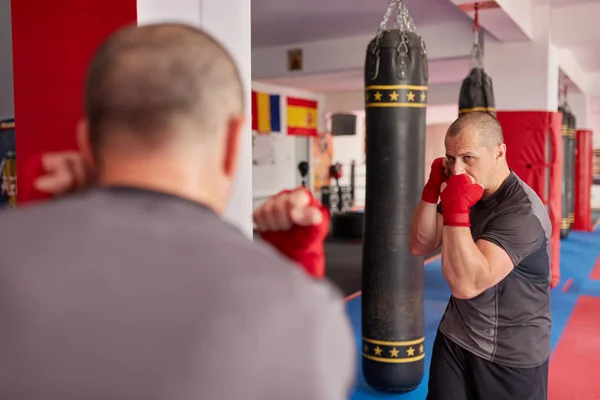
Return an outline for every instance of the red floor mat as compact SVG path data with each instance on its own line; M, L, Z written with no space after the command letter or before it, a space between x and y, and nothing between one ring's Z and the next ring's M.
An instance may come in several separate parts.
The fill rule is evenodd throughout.
M595 280L600 280L600 256L599 256L593 269L590 276L590 279Z
M598 376L597 365L600 358L600 298L585 296L581 296L578 300L572 314L558 343L550 364L549 377L549 400L565 400L569 399L586 400L600 399L600 380Z

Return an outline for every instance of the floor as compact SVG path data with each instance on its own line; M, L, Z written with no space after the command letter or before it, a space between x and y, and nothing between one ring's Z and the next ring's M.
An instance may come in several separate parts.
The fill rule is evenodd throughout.
M551 338L552 354L550 369L550 400L563 400L569 398L585 400L600 399L600 380L596 378L593 363L600 359L600 231L597 226L595 231L590 233L571 232L568 238L561 241L561 282L552 292L553 329ZM359 356L359 368L356 387L352 395L351 400L380 399L384 398L408 400L425 399L427 391L428 370L433 339L450 293L441 273L441 265L438 258L426 265L425 272L424 298L425 318L425 350L426 354L425 375L420 387L412 392L401 395L390 395L376 392L366 385L362 378L360 350L361 326L361 299L359 293L349 297L347 304L347 311L355 332L357 348ZM352 290L358 290L360 285L360 262L360 245L343 244L339 246L328 245L329 249L342 257L334 263L346 265L344 269L330 271L330 276L347 294Z

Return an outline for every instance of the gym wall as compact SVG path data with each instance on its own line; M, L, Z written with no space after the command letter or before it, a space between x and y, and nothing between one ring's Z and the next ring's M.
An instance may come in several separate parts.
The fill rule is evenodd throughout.
M274 164L268 165L252 166L253 180L253 208L257 207L267 198L284 189L288 189L300 185L301 179L297 166L300 161L306 161L310 162L311 138L300 136L287 136L286 110L285 106L288 96L318 101L318 116L324 115L325 96L311 92L257 82L252 82L252 90L272 94L277 94L281 96L280 110L281 132L272 134L273 138L272 142L274 159ZM319 118L318 125L319 131L323 131L325 122L323 118ZM313 175L309 172L308 186L312 186L310 179Z

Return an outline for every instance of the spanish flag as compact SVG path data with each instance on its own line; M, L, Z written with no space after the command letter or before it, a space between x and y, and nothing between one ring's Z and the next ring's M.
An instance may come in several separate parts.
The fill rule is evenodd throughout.
M280 113L280 96L252 91L252 130L260 134L269 134L272 132L281 132Z
M318 122L317 107L317 101L302 99L287 97L287 113L288 135L317 136L317 126Z

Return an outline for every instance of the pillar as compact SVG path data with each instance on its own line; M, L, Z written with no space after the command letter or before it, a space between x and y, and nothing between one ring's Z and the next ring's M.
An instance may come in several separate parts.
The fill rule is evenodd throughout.
M576 118L576 129L590 129L591 98L589 94L578 92L580 93L567 93L567 102L571 110Z
M534 15L534 40L522 42L486 42L484 63L486 70L493 80L496 105L497 110L523 110L556 111L558 107L558 94L559 66L558 51L552 44L550 38L551 6L535 6L532 15Z
M29 0L12 2L11 14L13 31L14 101L17 130L17 158L19 203L36 199L31 189L34 176L22 174L23 167L32 156L43 152L76 149L75 126L83 114L82 96L86 69L96 48L107 36L122 26L133 23L144 24L160 22L184 22L204 29L215 36L232 54L239 66L246 91L247 116L250 116L250 36L250 2L241 0L225 2L217 0L106 0L86 3L84 8L79 0ZM252 191L251 128L248 122L244 136L232 201L225 213L225 219L236 225L247 237L252 237Z
M563 150L560 126L560 116L556 113L558 109L559 77L559 61L558 52L551 42L551 7L547 5L533 7L532 11L533 25L533 37L531 41L519 42L486 42L484 58L486 70L493 80L493 84L498 118L503 127L507 150L507 157L510 168L533 189L546 204L552 225L551 250L552 287L556 286L560 279L560 233L563 220L563 190Z
M246 113L250 116L251 96L251 51L250 2L246 0L235 0L226 2L221 0L137 0L138 14L138 24L174 21L185 22L201 28L213 35L230 51L238 65L244 85L246 98ZM238 168L238 172L231 202L226 210L224 215L225 219L239 227L250 239L253 234L253 229L251 217L253 211L252 202L252 138L250 118L245 129Z

